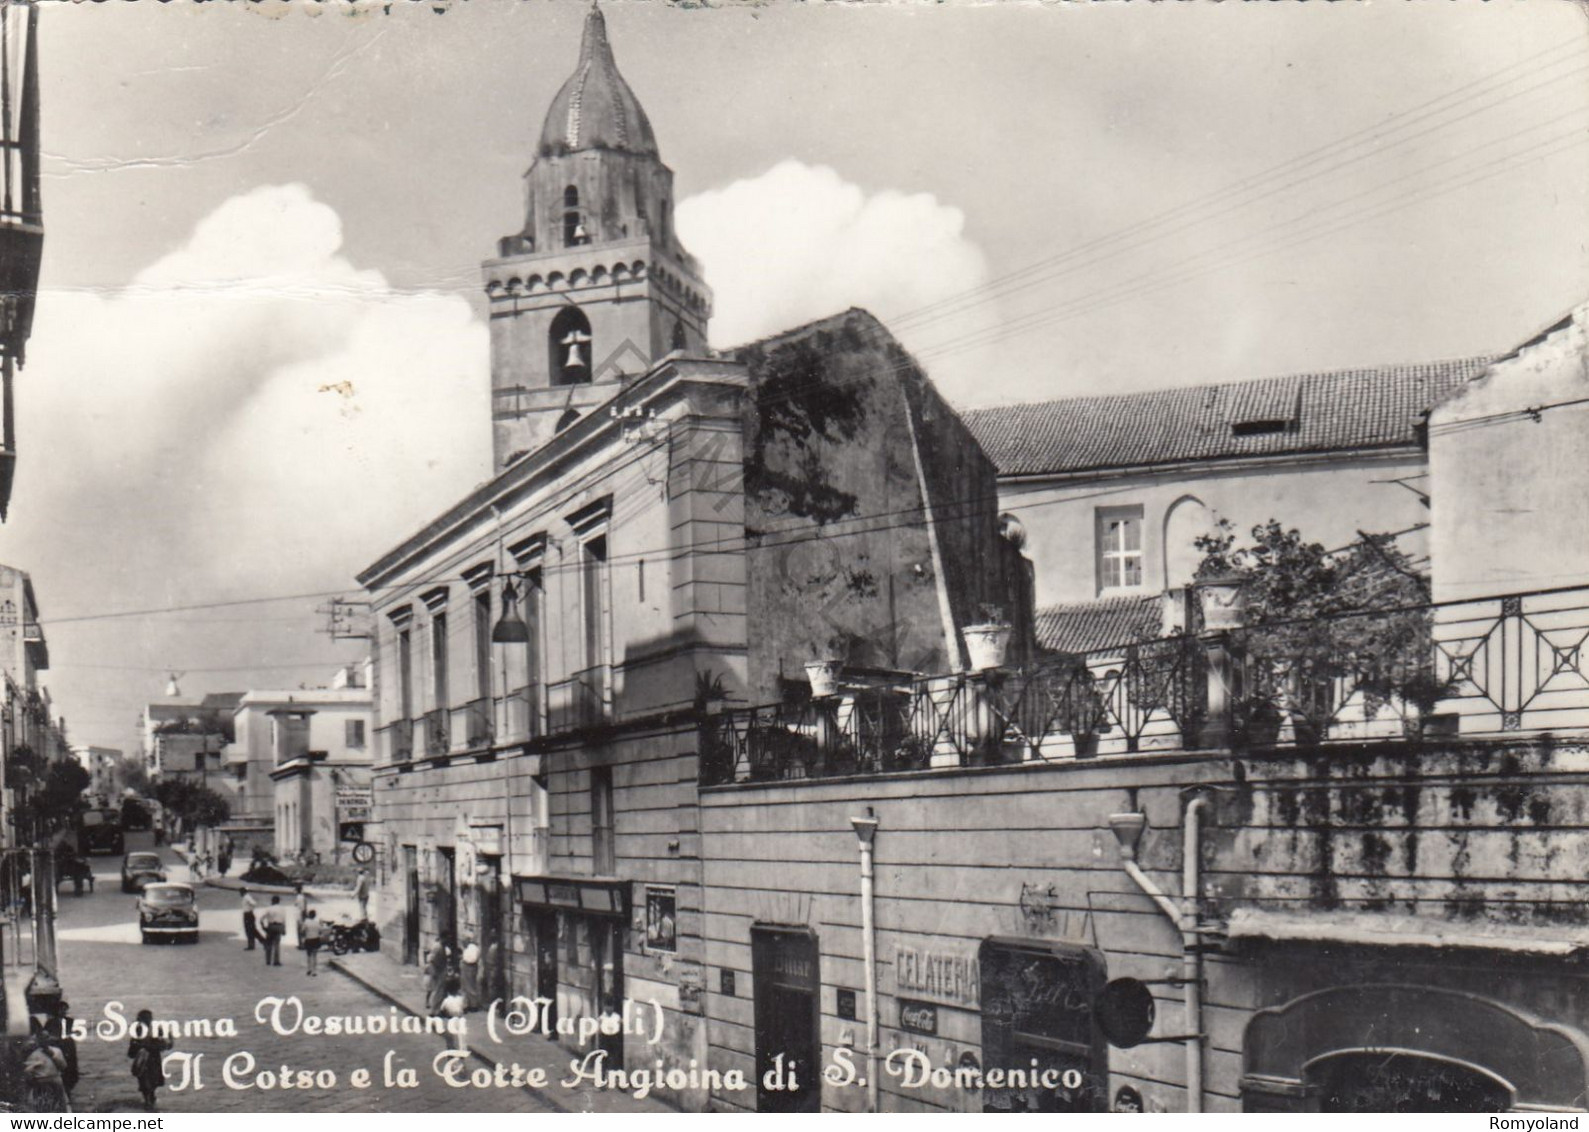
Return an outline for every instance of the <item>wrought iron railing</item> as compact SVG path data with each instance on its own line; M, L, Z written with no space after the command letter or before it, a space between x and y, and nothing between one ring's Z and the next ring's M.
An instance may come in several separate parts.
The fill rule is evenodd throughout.
M1205 709L1204 645L1195 638L1179 637L1068 656L1026 668L924 678L906 684L851 688L836 696L720 714L707 719L703 741L703 779L708 783L791 779L1088 757L1103 751L1133 751L1195 743Z
M848 686L839 695L710 715L702 723L701 776L704 784L797 779L1079 758L1146 751L1301 744L1452 734L1495 734L1589 729L1589 588L1573 588L1246 626L1228 632L1146 640L1054 659L1030 667L931 677L885 686Z

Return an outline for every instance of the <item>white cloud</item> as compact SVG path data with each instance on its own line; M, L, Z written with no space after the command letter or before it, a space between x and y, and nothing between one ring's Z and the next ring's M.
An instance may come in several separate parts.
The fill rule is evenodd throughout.
M377 271L361 270L341 255L341 219L302 185L264 186L228 199L202 220L182 246L140 272L125 290L104 295L51 291L45 278L27 367L18 382L19 460L13 506L0 559L33 572L45 616L351 587L353 575L491 473L487 332L458 295L395 292ZM87 622L55 633L51 682L68 713L107 693L106 676L76 669L90 662L136 663L153 649L158 663L279 664L324 654L309 600L286 612L305 618L291 635L269 625L243 626L248 610L230 612L226 635L180 632L169 622ZM246 676L189 680L200 690L230 686ZM324 675L312 667L291 681Z
M676 221L681 240L700 260L716 301L710 338L719 347L737 345L855 305L865 308L885 321L985 284L989 274L983 253L964 233L964 213L928 194L887 190L869 193L828 168L787 159L758 176L688 198L678 205ZM908 347L920 352L937 384L952 399L973 380L978 360L975 352L935 356L937 346L996 323L996 305L984 304L957 316L900 321L895 330Z

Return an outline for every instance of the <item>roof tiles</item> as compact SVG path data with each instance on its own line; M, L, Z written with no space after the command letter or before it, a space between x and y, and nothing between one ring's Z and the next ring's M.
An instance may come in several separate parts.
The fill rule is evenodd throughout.
M1492 359L1481 356L1443 361L1304 374L1121 395L1080 397L962 412L963 419L1003 475L1051 474L1225 458L1311 453L1416 444L1421 415L1461 385L1481 375Z

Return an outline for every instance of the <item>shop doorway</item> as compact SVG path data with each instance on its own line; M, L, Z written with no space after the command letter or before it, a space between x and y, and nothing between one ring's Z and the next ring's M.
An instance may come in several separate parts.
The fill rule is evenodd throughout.
M408 965L418 965L420 949L420 888L417 849L414 845L404 845L403 850L404 884L405 900L404 909L403 962Z
M1510 1111L1512 1104L1511 1090L1493 1076L1474 1067L1444 1059L1406 1052L1354 1051L1326 1057L1308 1068L1307 1080L1310 1090L1317 1090L1318 1111L1336 1113L1359 1112L1390 1113L1490 1113Z
M554 1031L557 1019L558 966L558 915L548 909L533 909L527 907L525 911L526 923L532 937L535 960L534 990L536 997L548 1004L544 1008L546 1012L545 1025L548 1031Z
M593 917L588 921L596 983L596 1009L599 1015L622 1015L624 990L623 965L623 945L624 925L622 921L607 917ZM623 1068L624 1050L622 1029L617 1034L599 1034L598 1046L607 1053L606 1067L610 1069Z
M457 912L456 889L457 883L455 850L451 848L437 848L438 887L435 905L437 937L455 951L458 945L456 916Z
M1023 1087L983 1090L984 1112L1107 1112L1107 1047L1094 1024L1092 1003L1105 984L1103 958L1094 950L1073 945L1021 940L988 940L980 947L979 964L984 1070L1057 1070L1062 1084L1055 1088Z
M808 932L758 928L752 929L752 966L756 1060L757 1112L817 1112L820 1107L819 953L816 938ZM781 1068L787 1089L768 1089L768 1074Z
M502 942L501 857L482 855L478 859L480 872L476 882L480 936L481 962L480 978L483 1003L488 1006L495 1000L506 997L504 991L504 960Z

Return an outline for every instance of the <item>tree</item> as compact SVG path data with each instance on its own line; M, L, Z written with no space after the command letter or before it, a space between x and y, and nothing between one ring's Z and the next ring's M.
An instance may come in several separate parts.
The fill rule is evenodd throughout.
M125 788L131 790L139 796L148 796L150 792L150 782L147 768L141 756L124 756L121 761L119 777Z
M1231 577L1241 582L1244 599L1243 627L1235 641L1244 655L1247 686L1236 705L1238 727L1260 730L1276 723L1284 711L1321 730L1352 692L1360 692L1370 718L1394 699L1413 705L1424 715L1450 692L1449 682L1436 679L1428 583L1388 534L1362 534L1350 547L1332 552L1273 519L1250 530L1251 544L1237 548L1234 530L1227 521L1195 543L1204 556L1197 578Z
M222 825L230 816L230 804L225 798L213 790L184 778L165 778L155 785L155 797L168 812L176 817L188 828Z

